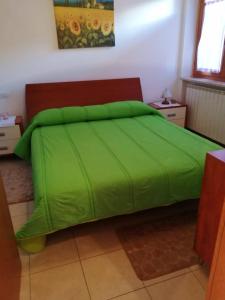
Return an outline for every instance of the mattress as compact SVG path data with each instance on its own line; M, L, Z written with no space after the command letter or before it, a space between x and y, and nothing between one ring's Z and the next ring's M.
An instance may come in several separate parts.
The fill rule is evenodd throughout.
M169 122L157 111L147 105L137 101L129 101L86 107L70 107L59 109L49 109L36 115L16 147L16 154L32 163L35 206L33 213L28 221L17 233L17 239L20 240L43 235L74 225L117 215L126 214L155 207L167 205L185 200L198 198L200 194L206 152L220 149L221 147Z

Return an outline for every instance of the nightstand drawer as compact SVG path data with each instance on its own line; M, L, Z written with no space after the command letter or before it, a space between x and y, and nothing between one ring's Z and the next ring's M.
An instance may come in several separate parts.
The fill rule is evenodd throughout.
M175 108L161 109L160 112L164 115L165 115L168 120L185 119L186 111L186 107L173 107Z
M20 129L19 125L14 125L16 126L8 127L0 127L0 141L2 140L17 139L19 138L21 134L20 133Z
M18 141L18 139L12 139L8 140L0 141L0 155L9 154L13 153L16 145Z
M172 120L172 122L181 127L184 127L185 125L185 119L174 119L176 120Z

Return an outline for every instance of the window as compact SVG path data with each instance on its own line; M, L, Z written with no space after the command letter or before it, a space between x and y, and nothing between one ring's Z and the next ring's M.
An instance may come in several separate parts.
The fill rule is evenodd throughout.
M193 75L196 77L200 77L212 79L225 81L225 0L200 0L199 23L198 21L197 39L195 55L194 68Z

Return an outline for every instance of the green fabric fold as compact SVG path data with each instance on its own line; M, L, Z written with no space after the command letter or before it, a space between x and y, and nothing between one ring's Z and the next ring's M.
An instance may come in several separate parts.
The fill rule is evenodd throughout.
M49 109L42 111L35 116L30 124L17 144L14 153L21 158L29 161L31 156L31 136L36 127L59 125L81 122L104 120L135 117L143 115L158 115L163 117L160 112L147 105L142 102L138 101L123 101L121 102L117 102L100 105L86 106L68 107L52 109Z

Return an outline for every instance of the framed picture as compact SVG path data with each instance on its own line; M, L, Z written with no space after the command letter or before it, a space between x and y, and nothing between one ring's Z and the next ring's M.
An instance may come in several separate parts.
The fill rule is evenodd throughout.
M59 0L54 0L54 7L56 23L56 27L58 40L58 45L60 49L82 48L97 47L108 47L115 46L114 21L114 0L69 0L65 1Z

